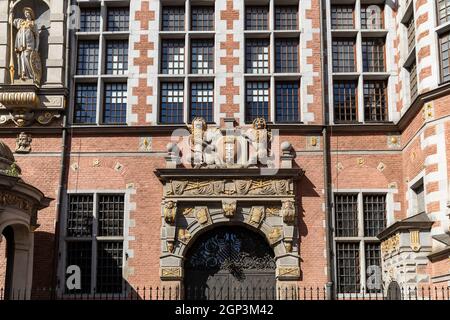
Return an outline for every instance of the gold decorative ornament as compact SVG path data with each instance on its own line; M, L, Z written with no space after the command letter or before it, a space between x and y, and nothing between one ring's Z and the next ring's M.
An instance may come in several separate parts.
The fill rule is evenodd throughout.
M383 241L381 244L381 250L383 253L384 254L388 254L398 250L400 245L400 234L398 233Z
M167 241L167 250L169 253L173 253L174 251L174 242L172 241Z
M363 166L365 163L365 162L364 158L357 158L357 163L359 166Z
M280 208L274 207L268 207L267 209L266 207L266 212L267 216L279 216L280 212Z
M264 207L252 207L250 211L249 221L248 222L253 225L258 226L264 218L265 214L264 209Z
M270 243L274 243L279 240L282 236L282 234L283 232L281 227L274 227L271 232L270 232L268 236L269 238Z
M421 247L420 238L420 231L418 230L411 230L410 233L410 245L413 251L417 252L420 251Z
M299 277L300 275L300 268L296 266L281 266L277 268L277 275L280 277Z
M234 217L237 207L237 201L235 200L223 200L222 203L222 207L224 214L225 217L230 218Z
M291 253L293 249L293 245L292 241L289 241L285 240L284 243L284 247L285 245L286 252Z
M180 278L182 273L181 273L182 271L180 267L165 267L161 268L161 278Z
M202 225L207 224L209 219L208 216L209 216L207 208L198 208L196 211L196 215L195 213L198 222Z
M190 232L186 229L179 229L178 232L178 240L183 243L186 244L188 243L191 238L191 236Z

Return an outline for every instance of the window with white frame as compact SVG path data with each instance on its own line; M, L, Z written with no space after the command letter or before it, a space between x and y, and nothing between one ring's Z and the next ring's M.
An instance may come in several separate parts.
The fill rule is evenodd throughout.
M124 223L124 194L69 194L65 229L66 259L66 268L72 265L79 266L81 273L81 289L69 290L67 287L65 292L69 294L84 293L88 294L97 293L121 293L123 289L123 277L122 273L123 267Z
M337 287L338 293L380 292L380 287L371 287L372 281L368 281L368 277L373 275L373 269L381 267L381 258L380 243L376 235L386 227L386 194L372 193L335 193L334 198L334 222Z
M80 7L80 29L75 33L77 49L73 55L76 62L74 81L76 92L73 102L73 123L86 125L103 124L126 124L126 99L123 93L127 87L129 27L129 8L125 6L107 6L89 7ZM112 87L120 88L121 103L112 103L110 92Z

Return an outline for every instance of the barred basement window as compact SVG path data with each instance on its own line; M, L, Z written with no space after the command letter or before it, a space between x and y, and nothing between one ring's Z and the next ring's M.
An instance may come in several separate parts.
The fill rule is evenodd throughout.
M122 271L123 267L124 198L124 194L100 194L80 195L74 194L69 196L66 236L66 266L75 265L81 267L82 277L82 285L81 290L70 290L66 289L66 293L121 293L123 289ZM89 232L81 232L82 237L76 237L80 232L73 232L73 230L84 230L85 218L89 216ZM93 203L97 203L96 212Z
M300 122L300 115L299 108L300 110L299 99L299 85L298 81L288 81L284 82L280 82L276 84L276 121L280 123L285 123Z
M415 45L415 39L416 41L415 34L415 22L413 17L411 17L406 26L407 26L407 30L408 46L408 53L412 51L414 49Z
M191 64L191 72L194 74L210 74L214 73L214 40L210 39L196 39L192 40L191 47L191 55L192 59Z
M363 193L335 193L334 211L335 231L336 259L338 287L338 293L380 292L381 288L381 279L376 277L381 277L381 270L373 269L381 267L380 242L376 237L386 226L386 194L381 194Z
M450 33L446 33L448 34L441 35L439 40L440 48L440 62L441 74L442 82L446 82L450 81L450 59L449 55L450 51Z
M359 243L336 243L336 253L337 269L338 291L340 293L360 293L360 268Z
M246 83L246 122L251 123L255 119L259 117L263 117L267 122L269 119L269 90L270 86L269 82L265 81L250 81Z
M333 48L332 46L333 54L333 72L355 72L355 39L349 39L343 38L341 39L337 39L333 40Z
M268 39L248 39L246 42L246 73L261 74L265 73L269 73L269 45L270 43Z
M365 272L366 276L366 282L367 286L366 288L366 292L373 293L377 293L381 292L381 288L376 288L376 278L372 279L375 274L380 270L381 266L381 252L379 243L365 243L365 263L367 272Z
M75 91L74 116L74 122L78 124L94 124L96 121L97 92L97 84L77 84Z
M364 29L383 29L384 27L383 10L380 6L371 4L373 5L365 5L361 7L361 27Z
M161 70L163 74L184 74L184 67L185 69L184 60L185 53L184 44L184 40L162 40L161 66Z
M343 122L355 122L358 120L357 109L358 111L357 98L357 83L354 81L335 81L333 86L334 88L334 119L336 123Z
M269 12L269 6L247 6L245 9L245 30L268 30Z
M344 5L340 6L332 6L331 9L331 21L332 29L354 29L354 7L350 5Z
M184 94L184 84L181 82L169 82L167 83L161 83L160 106L160 123L165 124L179 124L183 123L183 116Z
M168 7L163 7L162 12L162 31L185 31L185 9L183 6L177 7L179 6L166 6Z
M437 5L439 24L443 24L450 21L450 0L438 0Z
M191 29L194 31L214 31L214 7L205 7L201 6L199 7L191 7Z
M386 81L366 81L364 84L364 115L365 121L374 121L378 122L383 121L387 121L388 117L386 96L387 90L387 86Z
M415 99L418 95L418 91L417 72L417 65L415 60L409 68L408 67L409 76L410 90L411 102L415 100Z
M125 124L126 122L127 91L127 84L123 83L105 83L104 105L103 124Z
M99 32L100 30L100 8L82 8L80 12L80 32Z
M336 236L341 237L353 237L358 235L358 194L336 194L335 197L335 222Z
M81 195L77 194L75 195L69 195L69 206L68 210L66 227L67 231L67 236L79 238L84 237L88 237L92 236L93 210L93 195Z
M99 44L98 41L79 41L78 44L77 67L77 75L97 75L98 71Z
M364 228L364 235L367 237L376 237L386 226L386 209L385 205L386 201L386 195L367 194L363 194Z
M196 117L203 117L206 122L213 122L213 116L214 94L214 82L193 82L191 85L191 102L190 109L191 113L190 120L191 121Z
M69 291L67 286L65 286L65 292L74 294L87 293L91 293L91 279L92 257L92 241L66 241L66 266L76 265L80 268L81 274L81 289L77 290L71 290ZM70 275L66 275L67 278Z
M121 75L125 74L128 69L128 40L113 40L115 41L108 40L106 46L106 73L108 74Z
M278 30L297 30L298 28L298 7L296 6L276 6L275 9L275 29Z
M362 42L363 67L363 72L384 72L385 70L384 55L385 57L385 39L364 39Z
M129 8L125 7L116 7L118 8L112 7L114 8L108 8L107 19L107 31L128 31L129 29Z
M299 43L298 39L276 39L276 72L283 73L292 73L299 72L298 63L298 47Z
M122 280L123 250L123 241L99 241L97 247L97 281L96 286L97 292L117 293L121 293L123 288Z

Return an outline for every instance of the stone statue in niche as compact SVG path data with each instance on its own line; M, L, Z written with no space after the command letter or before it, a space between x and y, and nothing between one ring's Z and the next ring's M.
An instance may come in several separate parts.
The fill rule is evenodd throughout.
M39 31L35 21L35 15L32 9L26 6L23 10L24 18L18 18L14 19L14 15L12 11L10 12L9 19L10 25L18 30L15 38L14 47L17 59L18 73L19 78L24 81L30 80L39 85L41 80L42 72L42 67L39 52ZM14 62L11 60L11 67L14 71Z
M31 145L32 139L30 135L24 132L21 132L16 139L16 148L15 152L18 153L24 154L32 152L31 151Z

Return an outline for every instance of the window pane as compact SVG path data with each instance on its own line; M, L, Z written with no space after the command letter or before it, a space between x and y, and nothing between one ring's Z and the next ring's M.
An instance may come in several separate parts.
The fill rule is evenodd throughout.
M361 25L363 29L382 29L384 28L383 19L383 10L381 6L375 5L371 4L373 5L365 5L361 7Z
M386 81L366 81L364 84L364 107L365 113L364 115L365 121L387 121L388 116L386 98L386 94L387 86Z
M354 237L358 236L358 194L339 194L335 196L335 219L336 237Z
M380 243L365 243L365 252L366 274L366 280L367 286L366 291L372 293L376 293L381 292L381 285L382 281L381 276L381 273L378 268L381 268L381 258ZM372 279L375 275L379 275L381 277L376 279ZM378 269L378 272L374 271Z
M412 50L415 46L415 22L414 17L411 17L407 24L408 43L408 53L412 51Z
M298 28L298 7L296 6L276 6L275 9L275 29L280 30L297 30Z
M192 15L191 24L191 29L194 31L210 31L214 30L214 7L192 7L191 10L191 17Z
M331 21L332 29L354 29L354 12L353 14L354 7L352 6L345 5L341 5L339 6L332 6L331 9Z
M108 8L107 26L107 30L110 31L128 31L129 29L129 8L123 7L124 8L117 7L119 8Z
M97 284L96 289L98 293L121 293L123 288L122 284L123 280L122 270L123 252L123 243L118 241L99 241L97 245Z
M126 123L127 92L127 84L123 83L105 83L105 89L103 122L106 124L122 124Z
M80 14L80 32L99 32L100 30L100 9L98 8L82 8Z
M98 71L99 47L98 41L79 41L78 44L77 69L77 75L97 75Z
M290 122L300 122L300 115L299 111L300 107L299 100L299 84L296 80L295 82L282 82L276 84L276 121L279 122L289 123Z
M386 206L385 202L386 196L384 195L363 195L364 219L364 232L365 236L370 237L376 237L381 231L385 229L386 225Z
M182 6L169 6L167 7L163 7L162 12L162 31L185 31L185 8Z
M192 40L191 47L191 57L192 55L191 72L194 74L210 74L214 73L214 40L210 39L200 39L202 40L196 39L198 40Z
M190 119L191 121L196 117L203 117L206 122L213 122L213 115L214 93L214 82L195 82L191 84L191 115Z
M334 92L333 96L334 102L334 118L336 123L343 122L355 122L358 120L357 113L357 83L354 81L342 82L344 81L339 82L335 81L333 86L334 88Z
M383 39L366 39L362 41L363 68L363 72L385 72L385 67L384 60L385 52L384 54L385 40Z
M181 82L175 82L173 83L161 83L160 106L160 122L163 124L178 124L183 123L183 116L184 94L184 84Z
M450 62L449 58L450 50L450 33L448 33L440 37L440 53L441 73L442 81L445 82L450 81Z
M359 243L336 243L336 254L337 268L338 290L339 293L355 293L360 292L360 272L359 249Z
M298 67L298 47L299 43L298 39L276 39L276 72L285 73L292 73L299 72Z
M66 235L69 237L88 237L92 236L93 230L92 231L93 211L93 195L69 195L69 199L67 219L66 226Z
M246 73L260 74L265 73L269 73L269 39L250 39L246 41Z
M91 279L92 257L92 241L67 241L66 244L66 267L73 265L80 267L81 273L81 289L79 290L74 289L69 291L66 285L66 293L91 293ZM71 274L66 274L66 282L69 275Z
M184 55L185 57L184 40L162 40L162 53L161 57L162 59L162 63L161 70L163 74L184 74Z
M269 119L269 82L263 81L257 81L253 82L247 82L246 87L246 122L251 123L255 119L259 117L264 118L267 122Z
M355 72L355 40L353 39L342 38L342 39L333 40L332 55L333 53L333 72Z
M123 236L124 203L124 195L99 195L98 222L98 236Z
M76 87L75 99L74 122L80 124L91 124L96 123L96 114L97 92L97 84L77 84Z
M107 65L106 66L106 70L107 74L121 75L125 74L128 70L128 40L117 40L113 41L107 41L107 47L106 45L107 54L106 61Z
M417 74L417 65L415 61L414 61L412 65L410 67L408 71L409 71L410 88L411 102L413 102L418 95L418 91Z
M245 22L246 30L267 30L268 28L268 19L269 7L267 6L247 6L245 10L246 10Z
M438 7L438 11L439 23L442 24L443 24L450 21L450 0L438 0L438 4L437 2Z

